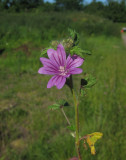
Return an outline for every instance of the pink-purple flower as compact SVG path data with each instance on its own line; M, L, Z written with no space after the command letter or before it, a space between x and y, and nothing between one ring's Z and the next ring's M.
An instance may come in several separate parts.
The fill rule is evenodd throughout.
M54 75L49 81L47 85L47 88L51 88L51 87L55 86L59 89L61 89L64 85L66 81L66 78L73 74L78 74L82 73L82 69L77 67L81 66L83 63L84 59L76 55L72 56L69 55L67 58L66 55L64 48L60 43L57 47L57 50L52 49L48 49L47 53L49 58L49 59L41 57L40 60L43 65L38 71L39 75L40 74Z

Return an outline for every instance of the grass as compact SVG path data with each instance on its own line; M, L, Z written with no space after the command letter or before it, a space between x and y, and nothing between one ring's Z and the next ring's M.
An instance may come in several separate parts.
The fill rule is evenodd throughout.
M67 123L62 115L61 111L49 111L48 106L55 102L56 99L64 98L72 104L72 98L66 85L62 90L58 90L54 87L48 90L46 86L50 76L39 75L37 72L41 64L39 58L41 50L48 45L49 41L58 38L62 38L66 36L67 24L66 20L64 17L65 26L62 26L63 18L55 30L54 28L55 22L50 32L45 31L53 21L57 21L61 15L57 16L55 20L50 22L51 16L47 14L45 19L49 20L40 25L39 24L42 16L35 18L34 16L32 22L27 17L32 17L30 12L23 20L22 15L5 15L8 22L1 19L2 23L1 28L3 28L0 33L5 35L1 38L1 49L5 51L1 51L0 60L0 131L0 160L66 160L76 155L74 144L74 139L67 128ZM76 87L80 84L76 81L87 73L93 74L97 78L97 83L93 88L89 90L86 96L82 100L82 102L79 107L80 119L80 136L97 131L102 132L104 135L102 139L97 142L96 147L97 154L94 156L90 155L90 149L86 150L81 145L81 149L83 154L83 159L98 160L106 160L110 159L115 160L125 160L126 154L125 152L126 148L126 131L125 124L126 118L125 114L126 110L125 101L126 89L125 91L126 81L125 75L126 69L126 65L125 61L126 57L125 51L125 47L120 37L98 33L99 34L92 33L87 35L81 28L80 31L80 46L85 49L92 51L92 56L86 56L83 68L83 75L74 75ZM71 123L73 123L74 109L71 104L71 107L65 109L66 113L70 119ZM80 15L76 28L83 27L79 24L82 24L84 17ZM72 14L67 16L72 20ZM16 18L17 23L13 23L15 18ZM71 21L70 25L74 27ZM44 35L41 37L43 31ZM30 32L27 31L31 28ZM33 22L39 21L36 23Z

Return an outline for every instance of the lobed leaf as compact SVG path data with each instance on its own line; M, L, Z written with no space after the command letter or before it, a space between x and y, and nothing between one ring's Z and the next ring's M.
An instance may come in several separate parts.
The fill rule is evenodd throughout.
M54 104L47 107L52 110L56 110L60 108L60 105L58 104Z
M86 88L90 88L96 84L96 78L91 75L87 75L85 78L86 82L87 80L87 85L85 85Z
M81 88L90 88L96 84L96 78L91 75L87 75L86 74L85 79L81 79Z
M87 75L86 74L85 79L81 79L81 85L80 92L80 96L82 96L83 97L86 93L86 89L90 89L92 87L96 84L96 78L91 75Z
M95 155L96 151L95 150L95 146L94 146L97 140L101 138L103 135L103 133L99 132L94 132L94 133L86 135L87 139L86 137L86 140L91 150L91 154Z
M83 54L89 55L93 54L91 52L87 50L83 50Z
M86 50L81 49L79 46L73 46L75 47L71 48L70 53L72 55L76 54L77 55L83 58L84 58L84 55L87 54L87 55L91 55L91 52Z
M84 88L81 88L80 93L81 98L82 97L86 95L86 90L85 92Z
M69 106L69 104L66 100L62 99L58 100L57 103L61 106Z
M72 38L74 42L74 46L78 45L79 41L79 35L76 31L69 28L68 30L71 38Z
M50 46L46 48L43 49L40 55L40 57L44 57L47 58L48 57L47 52L48 49L52 49L56 50L57 46L59 43L58 41L52 41Z
M83 51L80 47L76 46L72 48L71 47L70 53L71 55L75 55L75 54L83 58L84 58L84 57L83 53L82 55Z
M49 49L53 47L49 47L44 49L43 49L40 55L40 57L44 57L47 58L48 57L47 52L48 48Z

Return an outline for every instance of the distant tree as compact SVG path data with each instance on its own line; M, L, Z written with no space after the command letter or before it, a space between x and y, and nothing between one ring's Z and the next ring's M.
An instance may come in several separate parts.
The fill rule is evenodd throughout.
M44 3L43 0L18 0L18 2L22 9L27 9L36 8L40 5Z
M43 0L0 0L0 8L3 7L5 9L13 10L17 11L27 9L36 8L43 4L44 3Z
M100 13L105 11L104 10L105 7L102 2L93 2L89 4L84 7L84 11L89 13L96 14L102 14Z
M48 12L56 10L55 9L55 4L53 3L45 2L43 6L41 6L41 10L44 11L48 11Z
M126 22L126 5L125 7L124 3L120 3L113 1L114 2L110 2L106 8L105 16L111 20L113 20L115 22Z
M81 6L83 2L83 0L55 0L56 6L56 7L65 9L70 10L80 10Z
M10 1L8 0L3 0L2 3L3 3L3 7L4 9L8 9L9 7Z
M3 4L1 0L0 1L0 11L4 10L3 9Z
M124 6L125 5L126 8L126 0L121 0L121 2Z
M2 0L0 0L0 9L2 6Z

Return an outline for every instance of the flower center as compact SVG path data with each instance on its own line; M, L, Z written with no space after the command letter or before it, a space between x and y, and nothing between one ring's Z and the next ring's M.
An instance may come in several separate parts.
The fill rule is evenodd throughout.
M59 69L59 70L61 73L59 74L65 76L67 73L66 67L64 66L60 66Z
M64 66L60 66L59 69L59 71L64 72L65 71L65 67Z

